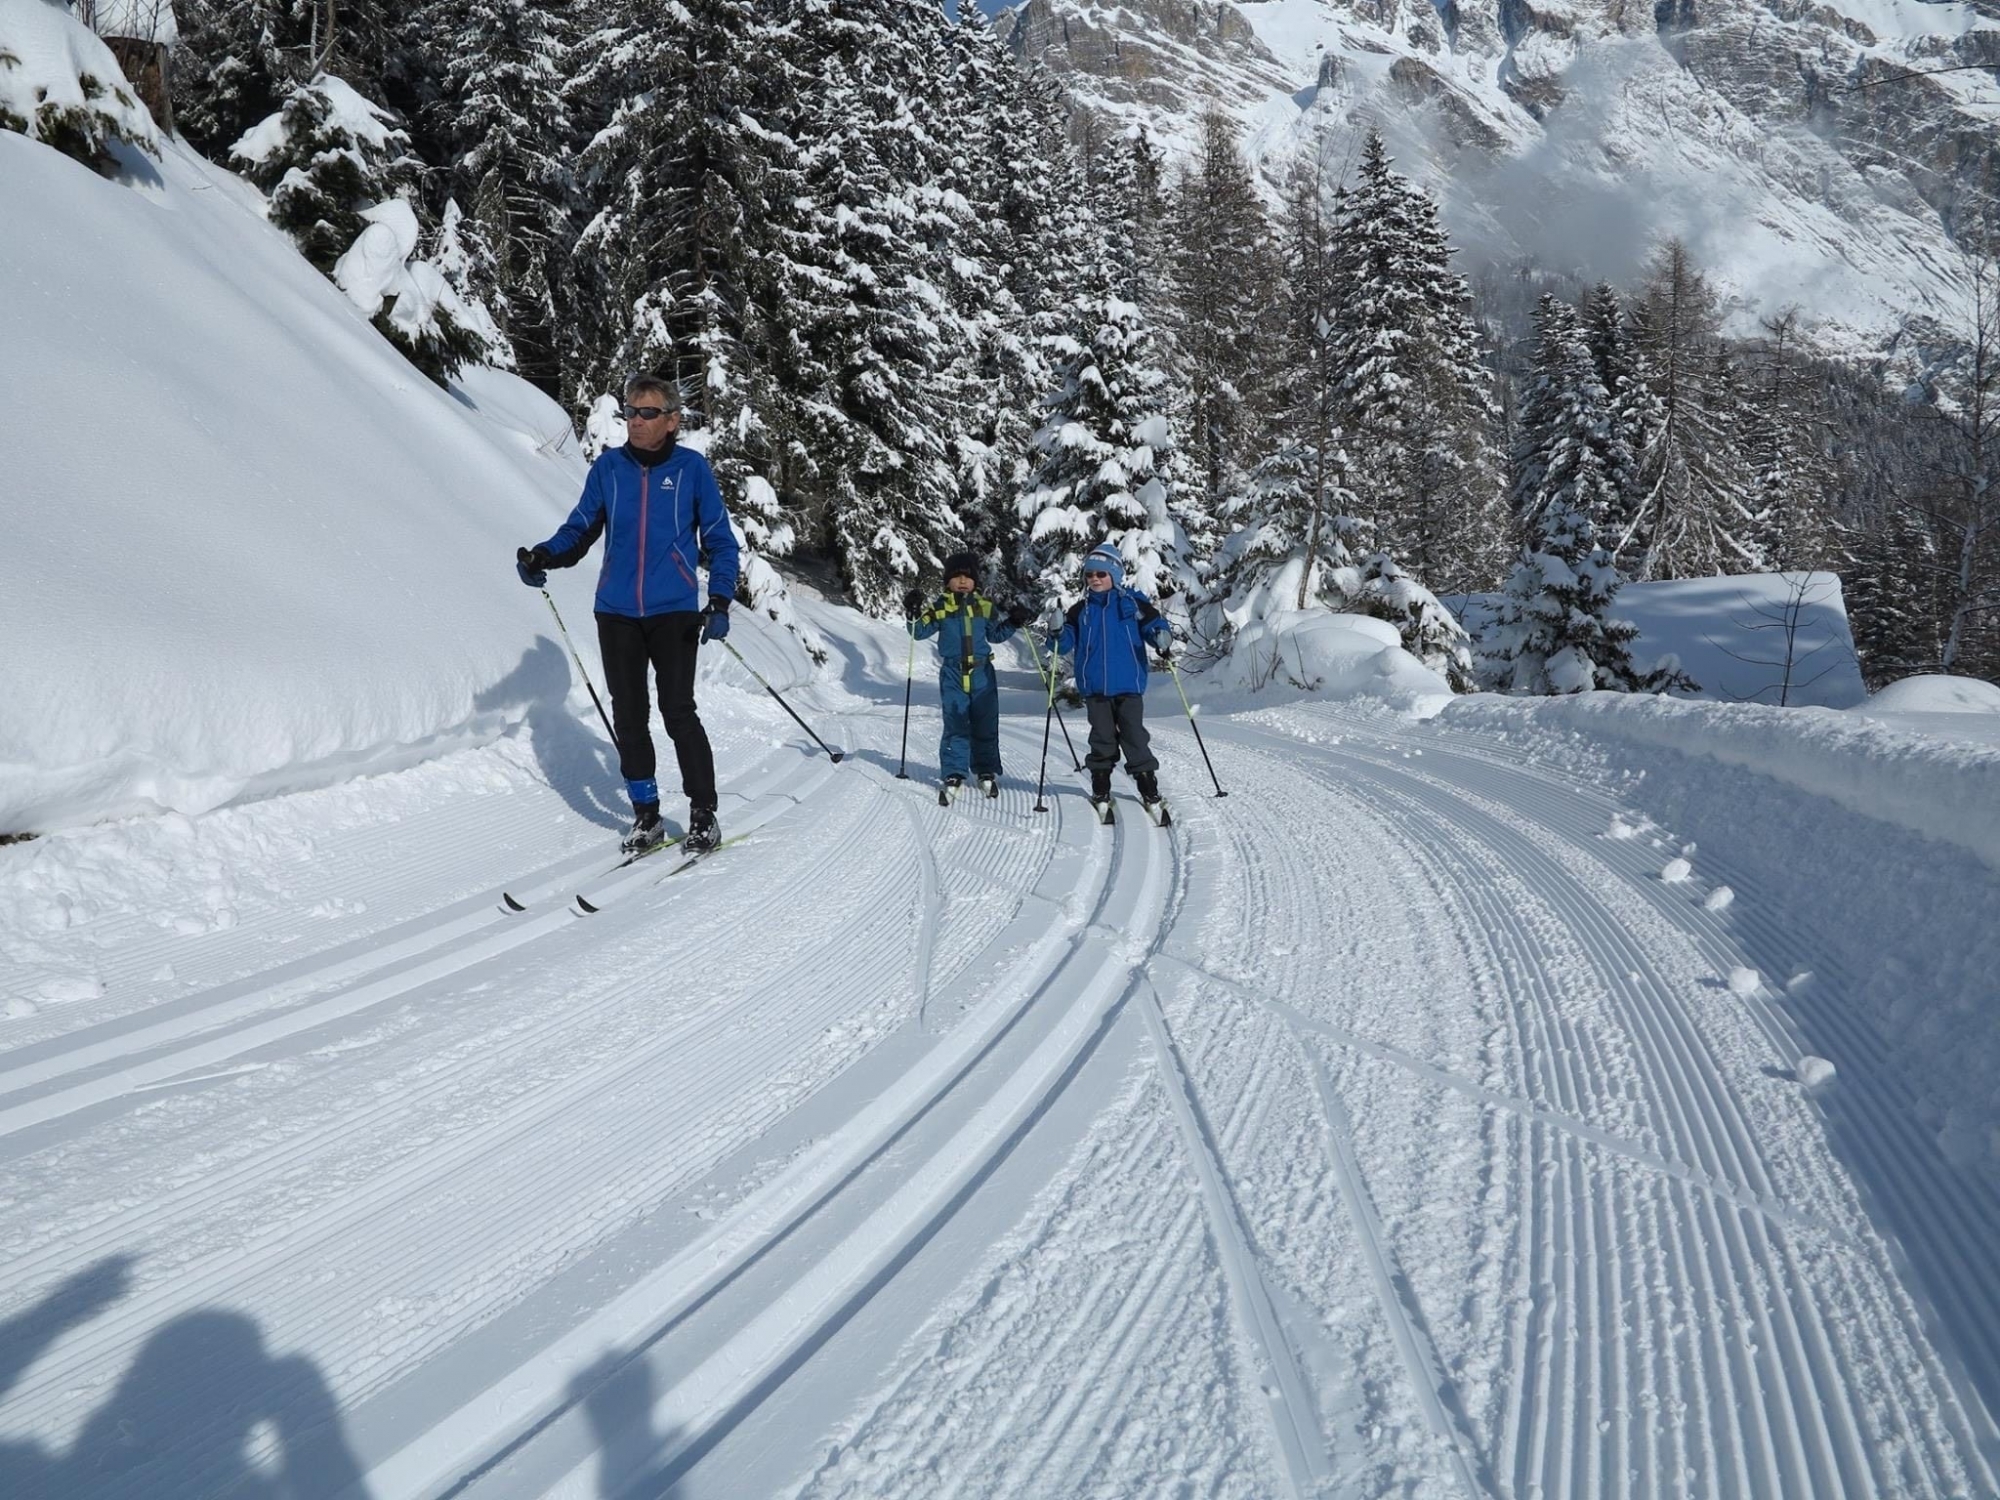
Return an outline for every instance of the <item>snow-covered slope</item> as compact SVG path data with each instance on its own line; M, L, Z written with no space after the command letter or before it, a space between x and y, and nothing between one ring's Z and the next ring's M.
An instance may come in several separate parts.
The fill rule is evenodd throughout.
M1145 119L1170 145L1189 146L1199 111L1218 104L1244 122L1247 144L1275 181L1291 154L1321 138L1336 171L1362 125L1381 127L1401 165L1439 190L1455 235L1474 260L1532 255L1549 267L1628 283L1660 235L1681 234L1724 289L1740 297L1734 331L1755 332L1755 314L1797 302L1834 344L1857 337L1876 343L1908 311L1952 318L1960 308L1961 267L1942 226L1979 210L2000 106L2000 19L1969 5L1908 0L1837 0L1821 5L1722 0L1696 5L1626 5L1617 0L1480 0L1435 6L1422 0L1120 0L1028 0L1004 18L1016 51L1053 67L1091 108L1121 120ZM1887 84L1881 79L1966 64L1986 67Z
M511 547L545 536L574 499L583 467L561 411L509 376L485 375L451 395L420 378L258 212L258 198L239 181L169 143L156 167L113 182L18 134L0 134L0 493L11 560L0 610L0 832L44 828L133 811L209 809L238 796L391 763L494 730L568 684L567 658L537 645L552 630L545 607L513 577ZM569 622L590 636L586 568L557 579Z

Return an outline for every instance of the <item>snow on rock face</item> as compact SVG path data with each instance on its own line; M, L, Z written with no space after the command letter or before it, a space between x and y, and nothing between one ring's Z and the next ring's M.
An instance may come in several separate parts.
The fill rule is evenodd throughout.
M0 258L10 284L44 288L49 295L0 298L0 440L13 545L35 560L0 595L0 831L44 830L126 813L209 809L243 795L281 790L409 760L489 734L570 690L572 675L540 601L513 577L512 550L550 535L577 496L583 467L574 447L529 451L403 362L350 302L236 196L226 175L170 144L153 197L77 171L73 163L17 136L0 133ZM558 573L550 584L570 619L589 618L592 569ZM77 404L116 397L118 418L79 430Z
M1274 193L1292 154L1325 132L1337 160L1350 133L1380 123L1399 162L1435 188L1469 264L1529 258L1626 283L1661 236L1679 234L1737 302L1730 331L1752 337L1758 315L1795 302L1833 345L1877 344L1907 309L1940 314L1965 290L1962 271L1939 221L1959 193L1982 191L1997 87L1981 70L1863 91L1848 84L1941 65L1989 60L1998 20L1964 5L1848 0L1845 6L1774 7L1759 0L1705 0L1666 25L1613 0L1521 5L1512 0L1464 0L1448 7L1380 5L1371 0L1275 0L1195 6L1184 0L1027 0L1000 22L1016 53L1052 68L1091 113L1117 127L1144 122L1174 157L1192 153L1202 111L1217 106L1235 116Z

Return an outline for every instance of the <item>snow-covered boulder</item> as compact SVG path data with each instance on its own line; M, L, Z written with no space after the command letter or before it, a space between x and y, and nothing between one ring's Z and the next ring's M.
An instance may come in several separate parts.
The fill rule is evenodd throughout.
M1446 680L1405 650L1396 627L1379 619L1316 608L1305 610L1274 610L1241 626L1234 636L1229 653L1201 674L1205 693L1254 696L1258 701L1298 695L1379 699L1399 709L1428 717L1454 696Z

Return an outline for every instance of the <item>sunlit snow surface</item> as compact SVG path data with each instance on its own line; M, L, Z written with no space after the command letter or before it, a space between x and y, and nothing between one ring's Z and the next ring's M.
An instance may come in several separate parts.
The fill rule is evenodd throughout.
M1153 828L1123 787L1113 828L1089 815L1057 728L1036 812L1045 699L1025 657L1004 657L1002 794L936 806L936 697L920 682L904 755L902 632L808 601L838 670L782 684L845 759L833 766L750 681L721 670L702 690L736 846L680 876L667 857L610 874L622 790L593 719L554 707L485 743L407 769L191 817L146 817L1 848L0 1193L0 1489L9 1494L209 1496L279 1475L310 1495L898 1495L1963 1495L1991 1493L1989 1409L2000 1389L2000 1290L1982 1268L2000 1216L2000 1050L1986 997L2000 956L2000 876L1961 840L2000 763L1838 714L1729 705L1462 700L1420 721L1372 696L1248 705L1233 687L1200 717L1222 800L1167 681L1147 704L1175 826Z

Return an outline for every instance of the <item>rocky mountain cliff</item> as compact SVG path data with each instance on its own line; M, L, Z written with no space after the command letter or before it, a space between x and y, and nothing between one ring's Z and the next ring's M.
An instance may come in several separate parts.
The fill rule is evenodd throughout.
M2000 231L2000 3L1927 3L1923 0L1187 0L1028 0L999 18L1015 53L1058 72L1087 110L1110 123L1145 119L1172 150L1189 142L1199 113L1216 104L1242 119L1246 146L1273 183L1296 151L1318 150L1338 174L1366 125L1381 127L1401 165L1437 190L1469 263L1535 261L1548 268L1629 281L1659 235L1679 233L1729 294L1738 331L1754 331L1756 316L1796 303L1831 347L1880 349L1908 313L1955 323L1963 314L1962 252L1988 220Z

